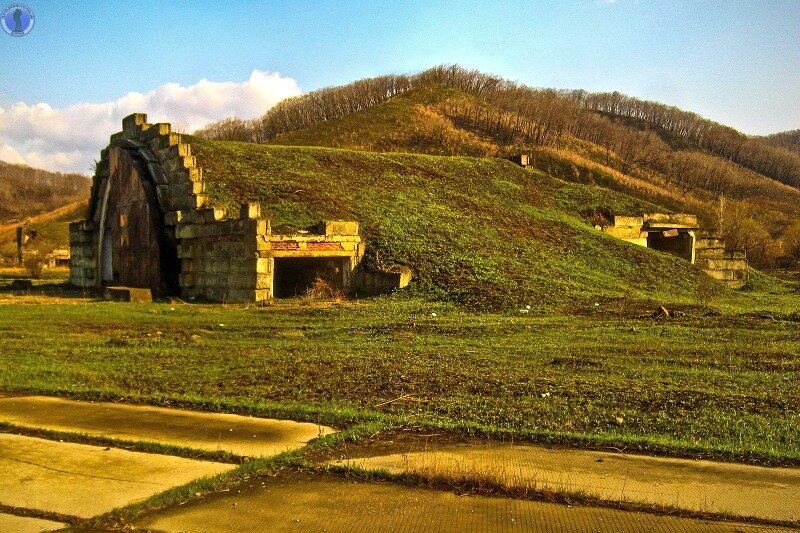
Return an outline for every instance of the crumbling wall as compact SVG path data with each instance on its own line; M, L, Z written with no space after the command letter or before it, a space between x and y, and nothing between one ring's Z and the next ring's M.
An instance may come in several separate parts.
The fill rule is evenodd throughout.
M645 213L642 218L645 225L652 226L673 226L677 227L681 226L687 228L698 228L698 220L696 215L683 213Z
M102 286L103 269L114 252L107 249L113 242L105 236L110 226L109 213L113 211L116 170L114 161L120 150L134 157L140 170L134 179L153 183L155 200L148 200L163 223L157 225L159 252L169 247L179 262L178 287L181 297L233 302L248 302L265 300L274 297L275 259L289 258L317 269L330 266L337 274L330 280L345 289L349 286L351 273L363 254L363 246L358 231L358 223L353 221L323 221L316 228L290 235L272 233L269 222L261 216L260 206L254 203L244 204L238 214L230 216L223 210L212 208L206 195L202 172L191 153L191 144L183 142L180 135L172 132L169 124L147 124L145 114L134 114L123 119L123 130L111 136L110 145L103 150L94 176L87 220L70 226L71 253L74 259L70 279L77 287ZM304 263L303 258L316 258Z
M742 250L725 250L725 241L715 235L703 235L696 240L696 257L695 264L709 275L729 287L735 289L740 288L747 283L749 274L746 252Z
M606 226L602 227L602 231L616 238L642 246L647 248L647 232L643 231L644 220L643 217L623 216L614 216L614 224L610 226Z
M395 271L372 271L364 269L357 269L354 273L352 285L352 289L358 294L366 294L366 295L390 293L398 289L406 287L411 282L412 272L408 269L403 268Z
M271 298L271 265L269 261L258 257L258 237L269 234L269 222L261 217L259 210L251 210L248 203L241 210L239 218L225 219L225 212L219 209L209 208L190 211L177 222L176 231L179 239L178 256L181 262L181 273L179 279L182 298L199 298L223 302L251 302Z
M676 255L689 261L712 277L731 288L739 288L745 285L748 279L748 265L745 252L740 250L726 250L724 241L717 235L693 231L698 228L697 215L668 213L649 213L641 217L623 216L614 216L614 226L605 226L601 228L604 233L626 241Z
M83 288L94 287L96 283L97 264L96 259L96 237L97 231L95 223L84 221L69 223L70 257L70 284Z

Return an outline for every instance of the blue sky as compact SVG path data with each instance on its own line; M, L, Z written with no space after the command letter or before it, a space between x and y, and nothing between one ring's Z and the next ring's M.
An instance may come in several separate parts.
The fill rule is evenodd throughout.
M23 129L7 122L22 114L0 113L0 137L22 157L55 148L24 136L35 134L37 117L29 114L32 105L44 103L57 112L83 103L111 103L132 92L147 93L170 82L188 88L203 80L241 84L255 72L278 73L304 91L386 73L411 73L440 63L456 63L535 86L619 91L689 109L753 135L800 128L800 1L674 0L596 0L463 2L398 0L393 2L261 1L192 2L143 1L67 2L24 0L36 15L36 27L24 38L0 34L0 49L6 65L0 72L0 107L8 110L16 103L25 102L30 124ZM203 119L181 107L175 114L192 127ZM232 109L239 114L259 114L264 111L255 104L245 109L221 107L219 113ZM262 107L275 103L267 98Z

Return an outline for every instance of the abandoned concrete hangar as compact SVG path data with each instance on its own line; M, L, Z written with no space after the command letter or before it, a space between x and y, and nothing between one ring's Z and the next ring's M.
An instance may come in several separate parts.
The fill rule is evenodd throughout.
M243 204L237 214L212 207L212 200L207 196L202 171L188 144L165 123L148 124L146 115L137 113L124 118L122 131L112 135L109 146L102 150L93 180L87 219L70 225L71 283L82 287L125 286L151 289L153 296L175 296L232 302L252 302L303 294L318 277L337 288L358 287L363 293L379 292L407 285L410 272L366 272L355 270L365 250L357 221L321 221L317 226L289 234L273 232L269 220L262 216L260 204ZM684 257L730 285L741 284L741 257L723 257L721 246L712 239L703 244L695 239L696 219L670 219L670 215L646 218L616 217L614 228L602 228L612 235ZM700 265L694 249L707 249Z
M233 216L213 207L204 192L203 174L188 144L166 124L147 124L145 114L134 114L123 119L123 130L112 136L109 146L102 151L93 181L87 219L70 225L71 268L70 279L73 284L84 287L110 285L149 288L154 296L198 297L215 301L250 302L300 294L319 276L337 287L350 287L353 270L364 253L357 221L321 221L317 227L291 234L275 234L257 204L245 204ZM366 283L380 283L383 279L365 279Z

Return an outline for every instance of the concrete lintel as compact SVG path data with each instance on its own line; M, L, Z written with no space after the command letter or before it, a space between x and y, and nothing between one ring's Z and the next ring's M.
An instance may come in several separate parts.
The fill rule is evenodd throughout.
M355 255L353 251L346 251L310 250L304 249L306 250L274 250L269 253L270 256L276 258L304 258L327 257L334 257L351 258Z

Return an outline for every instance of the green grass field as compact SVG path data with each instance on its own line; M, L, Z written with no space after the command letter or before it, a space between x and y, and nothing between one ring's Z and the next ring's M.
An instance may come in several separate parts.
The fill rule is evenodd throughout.
M761 287L713 302L715 313L701 306L680 306L685 315L668 319L651 317L652 303L620 298L559 313L537 309L479 314L447 304L396 296L338 304L299 300L266 308L176 303L128 304L49 296L62 288L40 284L38 296L0 295L0 390L168 404L316 421L343 427L370 421L393 426L436 428L527 440L586 446L605 446L736 459L762 463L800 464L800 308L797 293L765 276L755 276Z

